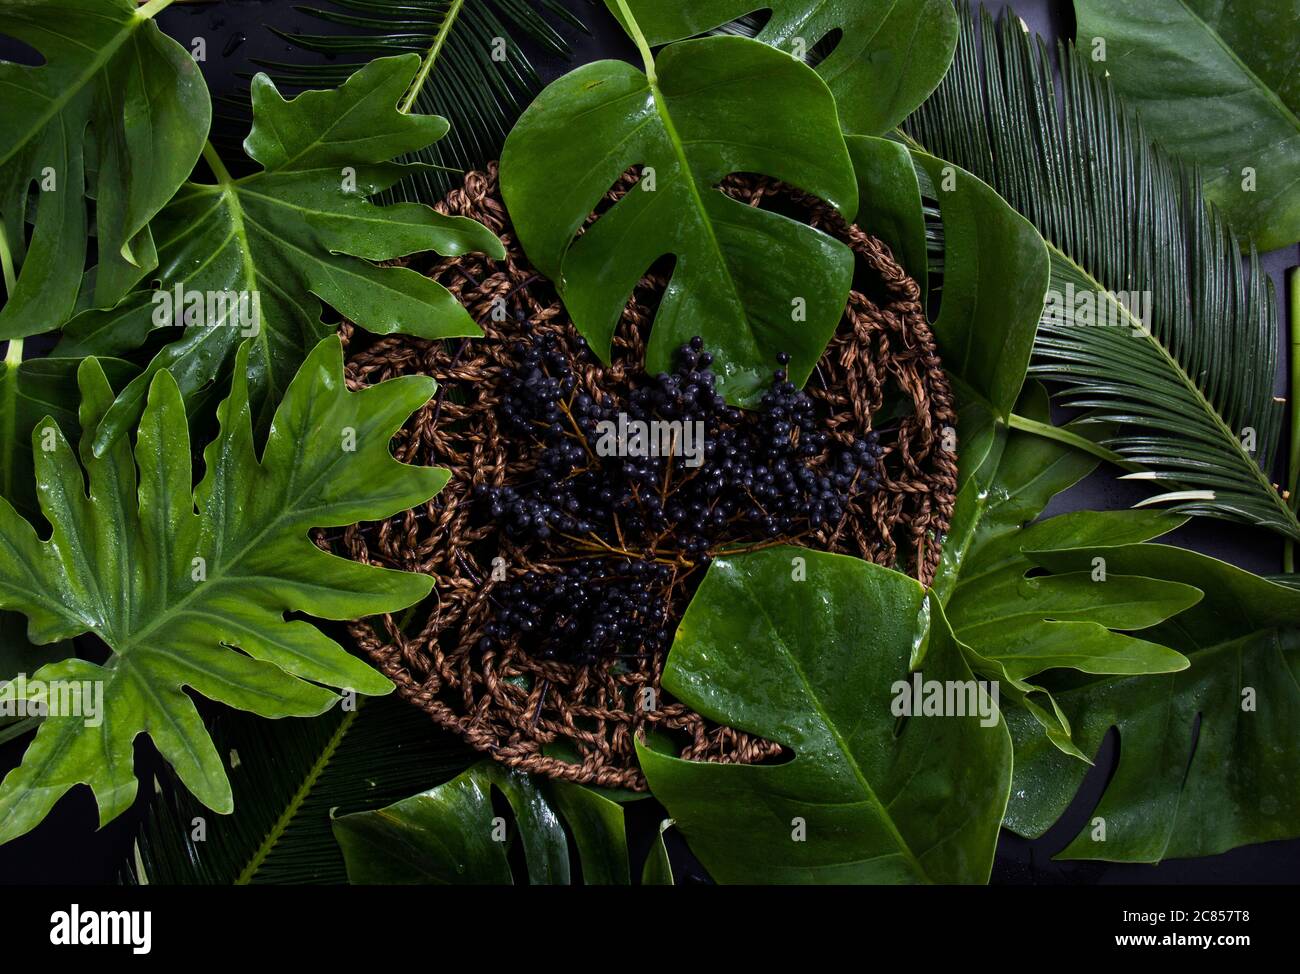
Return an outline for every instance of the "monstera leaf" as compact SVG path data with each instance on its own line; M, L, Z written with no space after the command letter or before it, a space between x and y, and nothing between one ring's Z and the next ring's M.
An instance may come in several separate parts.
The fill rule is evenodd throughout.
M168 369L187 396L228 372L238 346L250 334L250 393L257 430L262 431L301 359L335 327L322 322L317 297L372 333L403 332L427 338L481 334L465 310L446 289L408 268L376 266L373 262L431 250L450 256L476 250L503 257L501 241L473 220L444 216L419 203L376 207L365 198L388 187L419 167L391 162L393 158L428 145L445 135L448 124L440 117L403 114L396 108L421 61L414 55L372 61L336 90L306 92L287 102L263 74L252 85L254 124L244 146L261 170L233 180L213 151L205 154L218 181L187 184L154 223L161 260L156 291L137 291L115 310L83 312L69 324L61 355L115 354L144 342L152 329L183 324L182 335L163 348L109 410L93 446L99 454L136 421L154 375ZM192 296L202 300L203 313L193 314Z
M923 716L913 712L901 726L895 711L895 682L908 680L909 665L928 681L973 687L973 677L936 601L913 579L854 558L792 548L775 548L714 562L683 617L663 675L663 686L706 717L780 742L794 752L791 761L773 766L730 766L686 761L639 747L639 758L654 796L665 805L690 847L719 882L986 882L1012 775L1010 740L995 706L986 720L976 713Z
M73 312L87 258L88 200L93 200L100 262L92 300L101 307L117 302L137 277L157 263L148 223L190 173L207 136L212 106L196 62L180 45L163 34L149 18L166 3L153 2L139 9L129 0L30 0L0 5L0 33L29 44L44 58L38 67L0 61L0 90L4 90L4 109L0 114L0 229L21 272L0 313L0 340L35 334L60 326ZM29 247L24 248L28 220L34 224ZM35 213L28 212L34 186Z
M0 842L34 828L61 795L80 782L92 787L105 823L129 806L138 788L131 767L133 738L146 732L192 793L218 813L232 810L229 781L186 687L214 700L268 717L318 715L339 698L318 683L378 695L390 690L390 683L306 622L285 620L290 610L338 620L400 609L428 595L430 578L361 565L327 554L311 543L310 529L385 517L423 502L444 486L446 471L402 466L389 452L389 440L410 413L428 400L435 384L426 377L401 378L352 394L344 386L340 343L334 338L321 343L303 365L276 414L262 457L255 455L247 378L249 347L239 352L230 395L219 409L220 433L205 451L205 476L192 487L189 439L181 393L168 371L156 374L140 425L134 455L125 437L97 458L83 436L80 463L52 421L33 431L40 504L54 531L47 542L0 500L0 607L27 615L31 640L38 645L91 632L112 651L104 666L73 659L44 666L31 679L102 691L103 710L49 714L17 767L0 783ZM112 392L99 364L91 358L80 369L82 428L93 430L112 402ZM31 682L6 691L32 694Z
M1300 720L1300 590L1271 582L1212 558L1178 548L1148 544L1031 554L1036 562L1057 571L1080 571L1101 557L1110 573L1154 576L1198 586L1206 593L1202 602L1153 631L1153 636L1186 654L1192 665L1182 672L1156 677L1078 677L1053 686L1053 694L1075 729L1075 742L1091 755L1111 728L1119 729L1119 762L1102 798L1081 831L1059 857L1139 862L1217 854L1242 844L1300 837L1300 754L1294 732ZM1039 836L1060 816L1075 793L1085 769L1044 745L1024 715L1012 711L1008 716L1016 741L1015 785L1006 823L1022 835Z
M574 879L565 825L569 828L579 854L583 881L589 885L629 885L630 875L623 811L619 804L584 787L559 780L542 780L491 761L482 761L449 782L381 809L340 816L333 821L334 833L346 860L350 882L357 884L512 884L514 878L507 854L509 842L517 839L523 850L529 884L564 885ZM513 837L492 805L493 789L505 796L515 816ZM663 884L666 865L654 849L646 872L655 884Z
M1264 251L1300 242L1300 127L1300 74L1296 70L1296 26L1300 19L1298 0L1146 0L1140 5L1122 0L1075 0L1077 43L1137 110L1149 134L1182 159L1202 165L1205 195L1224 209L1236 231Z
M772 14L755 38L801 58L811 54L815 45L826 43L832 35L841 35L816 68L834 93L845 132L881 135L903 120L942 80L954 53L959 25L951 0L833 0L812 4L802 0L624 0L650 44L657 45L704 33L758 11L769 10ZM605 0L607 7L622 19L618 0Z
M789 374L796 383L805 381L841 318L853 272L852 252L838 241L793 219L729 199L717 186L729 173L754 172L778 178L826 200L851 219L857 208L857 189L828 88L810 68L762 44L739 37L714 37L669 46L654 61L643 45L646 73L619 61L602 61L579 68L546 88L512 130L502 157L502 191L521 242L534 265L557 284L575 324L599 355L608 359L613 333L635 284L658 259L670 254L677 260L648 342L646 366L652 372L667 371L676 348L698 334L714 354L720 389L733 403L748 404L770 383L778 352L790 354ZM626 170L644 165L638 184L575 239L591 212Z

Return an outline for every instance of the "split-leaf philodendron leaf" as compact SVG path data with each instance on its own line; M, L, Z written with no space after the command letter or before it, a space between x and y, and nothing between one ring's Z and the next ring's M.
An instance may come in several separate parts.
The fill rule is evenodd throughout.
M492 806L492 789L502 792L514 813L514 834L522 847L529 884L564 885L573 881L566 823L579 853L583 881L590 886L631 883L622 806L590 789L564 781L540 779L491 761L482 761L446 783L381 809L339 816L333 820L333 831L346 861L349 880L354 884L512 884L514 879L507 854L507 825ZM651 871L661 884L664 870L658 865Z
M0 500L0 607L27 615L31 641L39 645L91 632L112 651L104 666L74 658L44 666L30 680L102 690L102 708L47 715L19 766L0 783L0 843L31 830L67 790L82 782L94 790L103 824L129 807L138 789L132 768L132 740L146 732L191 792L216 812L231 812L230 783L186 687L214 700L268 717L319 715L339 698L320 684L376 695L390 691L391 683L306 622L285 620L290 610L336 621L401 609L429 594L431 578L354 563L319 550L309 538L311 529L382 518L426 501L446 483L446 470L403 466L388 452L391 435L433 394L433 379L406 376L354 394L345 388L340 343L332 337L313 350L284 396L260 460L255 451L247 378L248 346L239 351L230 395L218 410L220 433L204 452L205 476L193 487L190 442L180 390L168 371L156 374L141 421L134 454L125 436L98 458L84 435L79 459L51 421L33 431L39 499L54 534L45 540L5 502ZM93 430L112 402L112 390L96 360L88 359L80 369L82 429ZM5 692L32 695L41 685L13 683Z
M1152 544L1125 544L1163 534L1179 521L1124 512L1071 514L1021 528L1040 514L1050 499L1096 467L1094 458L1038 436L1009 428L1010 406L1021 389L1015 370L997 370L998 357L979 357L992 346L1017 363L1027 360L1034 329L979 297L960 301L971 310L935 327L942 355L955 380L960 418L961 485L936 587L972 666L986 677L1002 679L1002 701L1016 740L1016 779L1007 822L1021 834L1040 835L1062 814L1078 787L1108 727L1120 728L1121 765L1095 816L1106 820L1106 843L1093 842L1090 827L1066 850L1068 856L1142 861L1219 852L1245 843L1292 836L1297 821L1296 752L1290 737L1297 718L1297 606L1287 589L1202 556ZM919 197L909 198L905 150L881 140L850 139L866 209L880 207L887 241L900 253L915 252L924 232ZM950 222L950 194L961 186L961 169L931 160L921 166L944 218L944 312L951 308L953 261L967 262L961 278L977 281L1001 271L980 266L981 256L1001 252L991 235L972 253L970 231ZM1054 672L1036 673L1021 651L1016 618L1040 639L1084 620L1087 639L1050 659ZM1047 423L1048 409L1040 388L1029 387L1016 410L1032 422ZM1240 709L1250 688L1260 697L1258 715ZM1033 564L1057 573L1046 577L1026 577ZM1123 605L1129 592L1140 592L1145 604ZM1081 589L1084 576L1103 587L1095 591ZM1138 638L1106 630L1137 628Z
M639 747L639 758L654 796L664 804L694 853L719 882L912 882L981 883L987 881L1010 784L1011 742L1000 713L936 716L913 713L902 723L896 715L896 681L908 681L911 664L925 681L954 681L974 690L973 677L937 603L917 582L897 572L849 557L784 546L715 561L685 613L663 674L664 688L706 717L780 742L794 753L789 762L766 766L734 766L686 761Z
M38 67L0 61L0 90L4 91L0 122L0 228L20 274L0 313L0 339L24 337L57 328L73 313L87 258L89 200L93 201L100 261L92 299L97 306L113 305L157 261L148 223L189 175L207 136L212 104L198 67L186 49L166 35L130 0L33 0L0 5L0 32L28 44L45 59ZM24 246L28 220L33 223L30 245Z
M1202 588L1204 600L1152 631L1152 637L1186 654L1191 667L1162 677L1081 676L1052 685L1053 695L1073 726L1076 744L1089 755L1096 752L1111 727L1118 728L1119 762L1101 800L1060 858L1140 862L1213 855L1244 844L1300 837L1300 751L1294 737L1300 718L1300 589L1279 585L1212 558L1165 545L1143 544L1030 553L1032 560L1055 571L1091 570L1099 557L1112 575L1159 577ZM1007 714L1016 742L1015 785L1006 824L1021 835L1041 836L1065 810L1087 769L1044 744L1025 716L1012 710Z
M1197 588L1156 578L1132 577L1094 570L1044 575L1024 552L1066 550L1090 546L1140 543L1178 528L1184 519L1157 511L1078 511L1035 522L1051 498L1095 469L1098 461L1086 454L1035 434L1011 431L994 467L975 471L962 488L935 586L944 596L950 622L959 640L1002 667L1009 679L1022 680L1058 667L1109 674L1164 673L1186 668L1186 658L1166 647L1123 633L1148 629L1195 604L1201 597ZM1018 414L1046 422L1050 411L1045 390L1034 382L1022 397Z
M1202 597L1198 588L1160 578L1115 574L1090 564L1086 570L1042 575L1025 550L1066 550L1097 543L1122 544L1144 541L1168 532L1183 522L1179 517L1152 511L1080 511L1035 522L1052 498L1093 471L1098 461L1092 456L1039 435L990 425L992 444L980 469L964 471L951 526L934 586L945 604L950 622L976 673L1001 681L1004 706L1016 704L1034 717L1048 740L1063 752L1086 763L1088 757L1073 741L1069 719L1044 687L1028 680L1048 671L1062 668L1102 674L1161 674L1185 669L1189 663L1181 654L1147 637L1146 630L1196 603ZM1051 415L1046 392L1036 382L1027 387L1017 407L1019 415L1045 423Z
M740 37L715 37L669 45L643 72L619 60L585 65L548 86L525 113L508 139L502 158L502 192L521 242L533 264L557 284L575 325L599 355L608 359L614 331L634 286L659 258L671 255L677 259L649 339L646 366L650 372L668 371L676 348L698 334L714 356L720 389L732 403L750 404L770 382L778 353L789 353L791 382L805 381L840 321L853 273L853 253L839 241L790 218L729 199L717 185L731 173L757 173L781 179L832 204L850 219L857 210L857 189L829 90L813 70L766 45ZM644 165L639 182L575 239L597 204L628 169Z
M955 51L959 24L951 0L826 0L812 5L804 0L626 0L627 5L650 44L657 45L708 32L757 11L771 11L771 15L755 38L803 59L835 33L841 34L816 68L835 95L844 132L872 135L884 134L908 116L941 81ZM604 0L613 13L622 20L616 0Z
M108 412L93 446L100 453L136 421L154 374L169 370L186 396L228 374L238 346L251 334L250 393L257 430L262 431L302 358L335 327L323 322L317 297L372 333L401 332L427 338L481 335L466 311L445 288L409 268L376 266L373 262L430 250L452 256L476 250L503 257L501 241L474 220L444 216L419 203L374 206L366 197L389 187L418 167L391 161L440 139L448 129L444 118L401 113L397 106L421 62L415 55L373 60L337 89L307 92L286 101L264 74L252 83L253 126L244 147L261 170L233 180L212 152L204 156L216 169L216 183L188 183L153 223L161 262L157 275L158 290L136 292L114 310L83 312L70 323L60 355L116 354L144 343L154 328L184 324L180 336L163 348ZM219 305L210 296L227 296Z
M1300 0L1085 0L1075 0L1078 44L1098 71L1105 71L1114 87L1137 109L1148 133L1175 155L1201 166L1205 180L1204 194L1224 210L1237 233L1265 251L1300 242L1300 110L1300 75L1296 61L1296 34L1300 16Z
M75 405L78 399L76 377L81 360L71 358L39 357L14 365L0 360L0 496L10 501L21 515L30 516L38 513L33 472L30 432L42 418L51 417L70 439L80 435ZM100 364L114 390L122 389L140 370L122 359L101 358Z

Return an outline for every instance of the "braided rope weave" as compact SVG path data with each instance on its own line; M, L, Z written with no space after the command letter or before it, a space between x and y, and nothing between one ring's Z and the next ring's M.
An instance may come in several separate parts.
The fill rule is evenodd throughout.
M583 665L530 657L517 648L479 650L476 646L492 610L493 575L557 571L555 550L519 547L476 514L470 496L474 483L519 483L529 470L497 428L501 370L514 364L512 346L524 320L533 334L552 331L576 349L576 335L553 288L527 264L500 201L495 165L473 174L437 208L444 213L472 217L502 236L508 255L502 262L475 255L438 260L425 272L451 290L485 331L484 339L429 341L394 335L369 341L345 324L348 386L356 389L400 374L434 375L440 391L394 438L394 454L404 462L449 467L452 479L437 497L415 510L318 538L318 543L363 562L431 574L438 580L430 600L401 617L387 615L350 624L357 645L396 683L400 696L480 750L513 767L587 784L645 790L633 743L639 734L658 731L684 759L752 763L780 754L780 745L710 721L659 690L664 660L658 653ZM881 489L854 499L840 524L796 540L807 547L850 554L908 572L927 584L933 579L956 497L956 458L943 442L955 418L949 389L920 302L919 290L884 245L819 202L777 182L733 176L723 190L753 206L777 202L850 245L875 289L852 290L840 328L823 355L806 389L824 408L826 430L843 441L866 432L886 401L903 404L895 425L876 431L883 449ZM638 374L664 275L651 274L636 289L617 332L610 366L576 355L572 364L581 389L624 395ZM701 573L698 569L672 578L666 626L675 626ZM615 200L635 178L629 174L605 202Z

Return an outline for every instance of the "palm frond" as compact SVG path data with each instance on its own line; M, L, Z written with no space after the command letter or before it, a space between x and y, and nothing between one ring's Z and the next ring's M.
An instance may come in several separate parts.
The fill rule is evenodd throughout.
M329 8L297 7L301 11L345 30L342 34L277 34L300 49L332 58L328 64L306 64L278 61L256 61L279 85L292 89L334 87L374 57L414 52L425 58L409 98L411 110L445 116L452 125L448 137L410 159L457 172L479 167L496 158L514 121L542 86L538 73L516 39L526 39L542 51L566 58L571 54L567 41L542 14L549 14L582 30L584 26L557 0L330 0ZM434 204L461 180L456 174L437 170L421 173L399 187L396 197Z
M1052 54L1041 38L1031 39L1014 16L998 23L984 10L979 25L963 1L961 35L953 67L933 96L905 124L905 133L921 145L982 177L1040 229L1051 250L1052 296L1039 328L1032 374L1054 383L1061 403L1088 411L1087 421L1120 424L1104 444L1141 470L1135 475L1168 489L1154 499L1177 511L1266 527L1290 538L1300 538L1296 514L1270 482L1283 420L1283 403L1274 397L1279 327L1275 295L1252 247L1248 270L1243 267L1236 240L1216 210L1204 203L1199 175L1151 144L1136 116L1069 42L1057 46L1060 86L1054 84ZM1091 294L1076 306L1067 297Z
M225 817L209 811L185 789L159 786L130 861L123 869L123 882L139 884L347 883L346 868L331 829L331 815L373 810L442 783L472 764L477 756L457 739L438 730L424 713L392 697L358 701L357 710L337 708L317 718L268 720L233 711L221 713L212 734L227 765L235 800L234 814Z

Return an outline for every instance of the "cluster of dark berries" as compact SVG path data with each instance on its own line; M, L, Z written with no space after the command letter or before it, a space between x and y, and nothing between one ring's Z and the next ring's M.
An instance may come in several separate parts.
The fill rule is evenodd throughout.
M756 412L747 416L717 395L710 357L698 338L679 350L676 371L658 375L631 393L624 404L578 391L572 370L555 337L548 334L529 344L519 343L520 367L505 376L502 422L508 433L535 445L536 476L524 486L478 487L477 496L491 515L515 541L550 540L557 534L619 539L639 549L664 543L673 550L699 556L721 539L767 540L836 524L853 496L876 489L879 450L874 433L844 445L819 430L815 403L778 369Z
M820 429L815 402L787 379L784 354L757 411L746 413L728 405L716 389L711 357L698 337L678 350L674 372L656 375L630 392L624 403L580 388L565 348L553 334L543 334L513 346L517 367L504 375L501 426L536 466L526 483L500 487L478 486L475 496L485 512L516 544L559 541L591 553L607 551L635 564L654 565L654 559L676 561L685 568L706 564L718 549L799 536L838 524L853 496L876 490L880 451L874 433L845 445ZM641 609L620 601L616 584L600 588L597 611L615 633L643 625ZM498 619L524 617L548 601L537 588L562 585L548 577L522 589L527 596L501 592ZM525 631L507 623L488 632L489 640L518 636ZM589 635L596 623L574 617L572 624ZM588 649L580 640L572 644L585 653ZM652 626L638 633L644 641Z
M614 656L635 656L666 649L670 630L665 617L665 600L661 594L672 572L669 566L648 560L620 558L589 558L570 564L561 573L545 575L531 571L492 591L496 611L485 629L485 648L496 642L514 642L536 657L558 657L586 664Z

